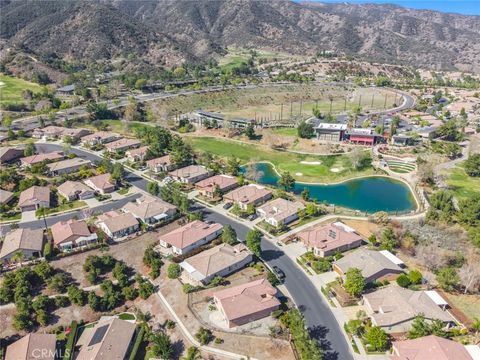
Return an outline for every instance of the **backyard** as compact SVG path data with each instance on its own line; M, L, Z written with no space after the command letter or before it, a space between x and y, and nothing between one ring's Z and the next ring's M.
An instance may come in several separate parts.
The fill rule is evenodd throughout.
M298 181L309 182L322 182L327 183L339 181L358 176L373 175L373 169L369 168L359 171L353 169L349 157L345 155L314 156L274 150L264 147L227 140L208 137L186 137L185 140L192 145L194 149L202 152L206 152L217 155L224 158L235 157L239 158L243 164L251 162L271 162L279 172L289 171Z
M40 92L42 88L41 86L35 83L29 82L22 79L2 74L0 74L0 104L15 103L23 103L24 101L22 94L22 90L30 90L33 92Z
M446 181L449 187L459 199L469 198L478 193L480 193L480 180L477 178L468 176L463 168L462 164L451 169L446 172Z

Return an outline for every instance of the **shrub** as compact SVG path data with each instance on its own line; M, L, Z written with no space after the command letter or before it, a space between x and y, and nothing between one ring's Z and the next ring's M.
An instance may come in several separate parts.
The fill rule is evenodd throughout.
M388 347L389 341L388 336L384 330L376 326L368 328L364 336L364 338L368 343L371 347L372 350L381 351L385 351Z
M200 342L201 345L205 345L212 341L213 337L211 330L201 327L197 333L195 335L196 339Z
M421 284L423 277L421 272L417 270L413 270L408 273L408 278L410 279L411 283L417 285L417 284Z
M406 275L405 274L401 274L396 280L397 284L402 287L404 288L408 287L411 283L411 282L410 278Z
M176 279L180 276L181 270L180 266L178 264L174 263L173 263L168 266L167 273L168 278L172 279Z

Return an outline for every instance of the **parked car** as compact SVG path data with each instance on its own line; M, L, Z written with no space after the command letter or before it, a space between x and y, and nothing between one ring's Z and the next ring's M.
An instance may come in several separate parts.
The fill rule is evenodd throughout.
M248 219L249 221L253 221L254 220L258 217L257 214L253 214L249 216Z
M284 272L278 266L274 266L272 267L273 271L279 280L283 281L285 278L286 277Z
M234 205L230 202L227 203L223 205L223 209L227 210L233 206Z

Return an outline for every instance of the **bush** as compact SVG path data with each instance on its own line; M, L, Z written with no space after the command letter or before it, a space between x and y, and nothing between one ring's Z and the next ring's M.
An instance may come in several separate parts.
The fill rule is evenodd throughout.
M168 266L167 273L168 278L172 279L176 279L180 276L181 270L180 266L178 264L174 263L173 263Z
M192 285L188 283L184 283L182 289L185 294L187 294L193 292L195 290L195 286Z
M422 281L423 277L421 272L417 270L413 270L408 273L408 277L410 280L412 284L417 285L422 283Z
M401 274L401 275L397 277L396 281L398 285L404 288L408 287L411 283L411 282L410 278L406 275L405 274Z
M55 305L57 308L66 307L70 304L70 302L67 296L56 296L54 300Z
M389 343L388 336L384 330L376 326L368 328L364 336L364 340L369 344L371 349L375 351L383 351L387 350Z
M211 330L201 327L197 333L195 335L196 339L200 342L201 345L205 345L212 341L213 337Z

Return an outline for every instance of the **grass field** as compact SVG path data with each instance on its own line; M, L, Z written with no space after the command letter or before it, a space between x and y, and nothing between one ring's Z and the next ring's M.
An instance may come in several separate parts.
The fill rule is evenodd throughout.
M22 91L28 89L34 92L39 92L43 89L40 85L26 81L22 79L2 74L0 74L0 104L13 103L23 103Z
M466 315L472 322L476 318L480 318L480 295L462 294L452 294L448 293L447 295L448 299Z
M298 132L296 128L271 128L271 131L274 133L278 135L287 136L297 136L298 134Z
M468 176L465 172L461 163L460 165L452 169L447 172L446 182L454 193L457 198L461 199L470 197L477 193L480 193L480 179L478 178Z
M240 64L242 62L246 62L251 56L250 50L241 48L228 47L226 55L222 57L219 61L219 65L223 67L227 67ZM255 60L263 59L267 59L267 61L274 61L275 59L279 61L285 60L294 59L300 60L302 58L298 56L293 56L285 53L273 52L262 50L255 50L256 54Z
M372 168L361 171L357 171L352 168L350 159L346 155L324 156L316 156L299 154L273 150L260 146L243 144L233 141L207 137L185 137L185 141L191 144L195 150L206 152L227 158L230 157L238 157L243 163L265 161L273 163L278 171L287 171L299 181L310 182L319 182L326 183L338 181L358 176L374 174ZM309 162L320 162L320 164L303 164L302 161ZM332 172L330 168L338 168L339 172ZM296 175L299 173L303 175Z

